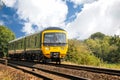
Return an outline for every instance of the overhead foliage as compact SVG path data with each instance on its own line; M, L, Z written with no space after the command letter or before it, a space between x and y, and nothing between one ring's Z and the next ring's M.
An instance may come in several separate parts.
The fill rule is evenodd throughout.
M14 39L15 37L15 35L11 30L4 26L0 25L0 56L3 52L4 53L4 57L7 52L7 45L9 41Z

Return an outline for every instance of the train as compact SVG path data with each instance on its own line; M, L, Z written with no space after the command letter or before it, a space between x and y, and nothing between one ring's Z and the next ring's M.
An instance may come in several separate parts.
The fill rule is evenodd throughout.
M8 45L8 53L9 59L20 60L36 61L45 63L50 62L55 62L59 64L61 64L61 62L65 57L67 54L68 46L68 42L67 33L64 29L57 27L49 27L43 30L21 38L18 38L9 42Z

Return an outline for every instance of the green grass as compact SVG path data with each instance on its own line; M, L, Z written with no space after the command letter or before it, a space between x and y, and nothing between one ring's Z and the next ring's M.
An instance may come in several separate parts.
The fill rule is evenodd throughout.
M96 67L105 68L115 69L119 69L120 71L120 63L118 64L112 64L104 63L100 63L99 66L97 64ZM71 62L64 61L63 64L67 64L76 65L80 65L82 64L78 64ZM96 66L94 65L84 65L87 66Z
M107 68L116 69L120 69L120 64L111 64L103 63L105 64L101 64L100 67Z

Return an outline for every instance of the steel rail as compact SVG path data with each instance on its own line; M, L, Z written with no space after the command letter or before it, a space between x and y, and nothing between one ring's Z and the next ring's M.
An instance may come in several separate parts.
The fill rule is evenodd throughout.
M48 70L36 67L23 64L16 63L9 61L11 63L16 64L22 66L28 67L33 69L34 70L35 69L40 70L44 72L52 74L63 77L68 79L77 80L89 80L91 79L81 77L79 76L69 75L64 73L53 71Z
M50 63L45 65L49 65L59 67L71 69L78 70L83 70L97 73L102 73L112 75L120 76L120 70L113 69L103 68L94 67L86 66L75 65L71 65L65 64L57 65Z
M120 70L113 69L103 68L94 67L88 66L75 65L63 64L58 65L60 64L49 63L44 65L48 65L51 66L49 65L54 66L64 68L76 70L82 70L96 73L102 73L112 75L120 76ZM36 64L40 64L38 63L36 61ZM31 62L34 63L35 63L35 62Z
M20 65L16 65L11 63L7 63L6 67L7 66L10 66L17 69L22 70L22 71L33 75L37 77L41 78L45 80L53 80L45 76L39 74L34 71L31 70L33 69L29 70L22 68L22 66ZM4 59L0 59L0 63L5 64L6 64ZM24 65L24 67L25 67L25 66Z

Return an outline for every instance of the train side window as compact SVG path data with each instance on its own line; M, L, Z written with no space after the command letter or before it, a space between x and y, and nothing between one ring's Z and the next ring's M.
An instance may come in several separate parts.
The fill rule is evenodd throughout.
M16 41L13 45L13 49L16 49L17 47L18 46L14 44L16 44Z
M12 51L14 46L12 42L11 47Z
M21 41L19 42L20 48L21 50Z
M28 43L28 49L30 45L30 38L27 39Z
M15 42L14 45L14 50L18 49L17 48L17 42Z
M19 42L15 43L17 44L17 49L19 49Z
M19 42L17 42L18 48L16 49L19 49Z
M20 42L17 42L18 46L18 50L20 47Z
M11 47L12 51L14 46L12 42Z
M15 44L17 46L16 48L17 50L19 45L17 41Z
M12 44L9 44L9 49L12 50Z
M37 41L37 35L35 38L35 46L38 46L36 45Z
M9 45L12 45L10 46L12 51L13 49L13 43Z
M9 44L8 49L11 50L11 44Z
M20 49L20 41L18 41L18 49Z
M29 39L29 47L31 47L31 36Z
M16 43L15 41L13 45L15 46L13 47L14 49L17 48L17 45L15 45Z
M21 42L21 50L22 48L22 40Z
M18 49L20 49L20 41L18 41Z

